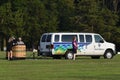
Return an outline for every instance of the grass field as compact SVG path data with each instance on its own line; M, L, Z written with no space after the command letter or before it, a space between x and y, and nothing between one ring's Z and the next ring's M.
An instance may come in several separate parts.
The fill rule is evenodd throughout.
M120 54L115 56L113 59L106 59L102 58L98 59L92 59L89 57L77 57L75 61L71 60L59 59L46 58L36 57L39 59L31 59L32 57L30 52L27 53L27 56L30 58L23 60L17 60L9 61L4 59L5 57L5 52L0 52L0 80L120 80Z

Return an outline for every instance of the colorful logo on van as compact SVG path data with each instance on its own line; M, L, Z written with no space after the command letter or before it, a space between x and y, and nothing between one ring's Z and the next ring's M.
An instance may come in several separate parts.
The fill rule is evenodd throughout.
M67 49L72 49L72 44L70 43L54 43L54 54L64 54L65 53Z
M65 53L68 49L72 49L72 43L71 42L67 42L65 43L54 43L54 54L65 54ZM78 43L78 51L80 52L84 50L84 46L87 45L83 43L81 44Z

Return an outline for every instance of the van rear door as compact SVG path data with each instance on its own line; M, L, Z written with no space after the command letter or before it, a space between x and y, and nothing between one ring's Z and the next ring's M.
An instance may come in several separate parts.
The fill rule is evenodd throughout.
M51 40L51 35L49 34L44 34L41 39L40 46L40 51L43 52L48 53L52 50L50 50Z

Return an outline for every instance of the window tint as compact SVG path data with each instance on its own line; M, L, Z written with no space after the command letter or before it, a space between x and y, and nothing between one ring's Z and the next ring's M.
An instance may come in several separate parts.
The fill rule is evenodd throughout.
M77 35L62 35L62 41L65 42L72 42L74 36L76 36L77 39ZM78 42L78 39L77 40Z
M59 40L59 35L55 35L55 42L58 42Z
M86 42L92 42L92 36L90 35L86 35Z
M46 35L43 35L41 41L44 42L45 42L46 38Z
M51 35L48 35L47 38L47 42L51 42Z
M98 35L93 36L95 37L95 42L99 43L102 39L103 42L103 39Z
M84 42L84 35L79 35L79 38L80 42Z

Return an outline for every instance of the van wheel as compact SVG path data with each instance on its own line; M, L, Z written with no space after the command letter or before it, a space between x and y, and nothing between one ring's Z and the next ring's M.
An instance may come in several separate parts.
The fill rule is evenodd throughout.
M107 50L104 55L104 58L107 59L112 59L113 57L113 52L111 50Z
M71 51L67 51L65 55L65 59L73 59L73 52Z

